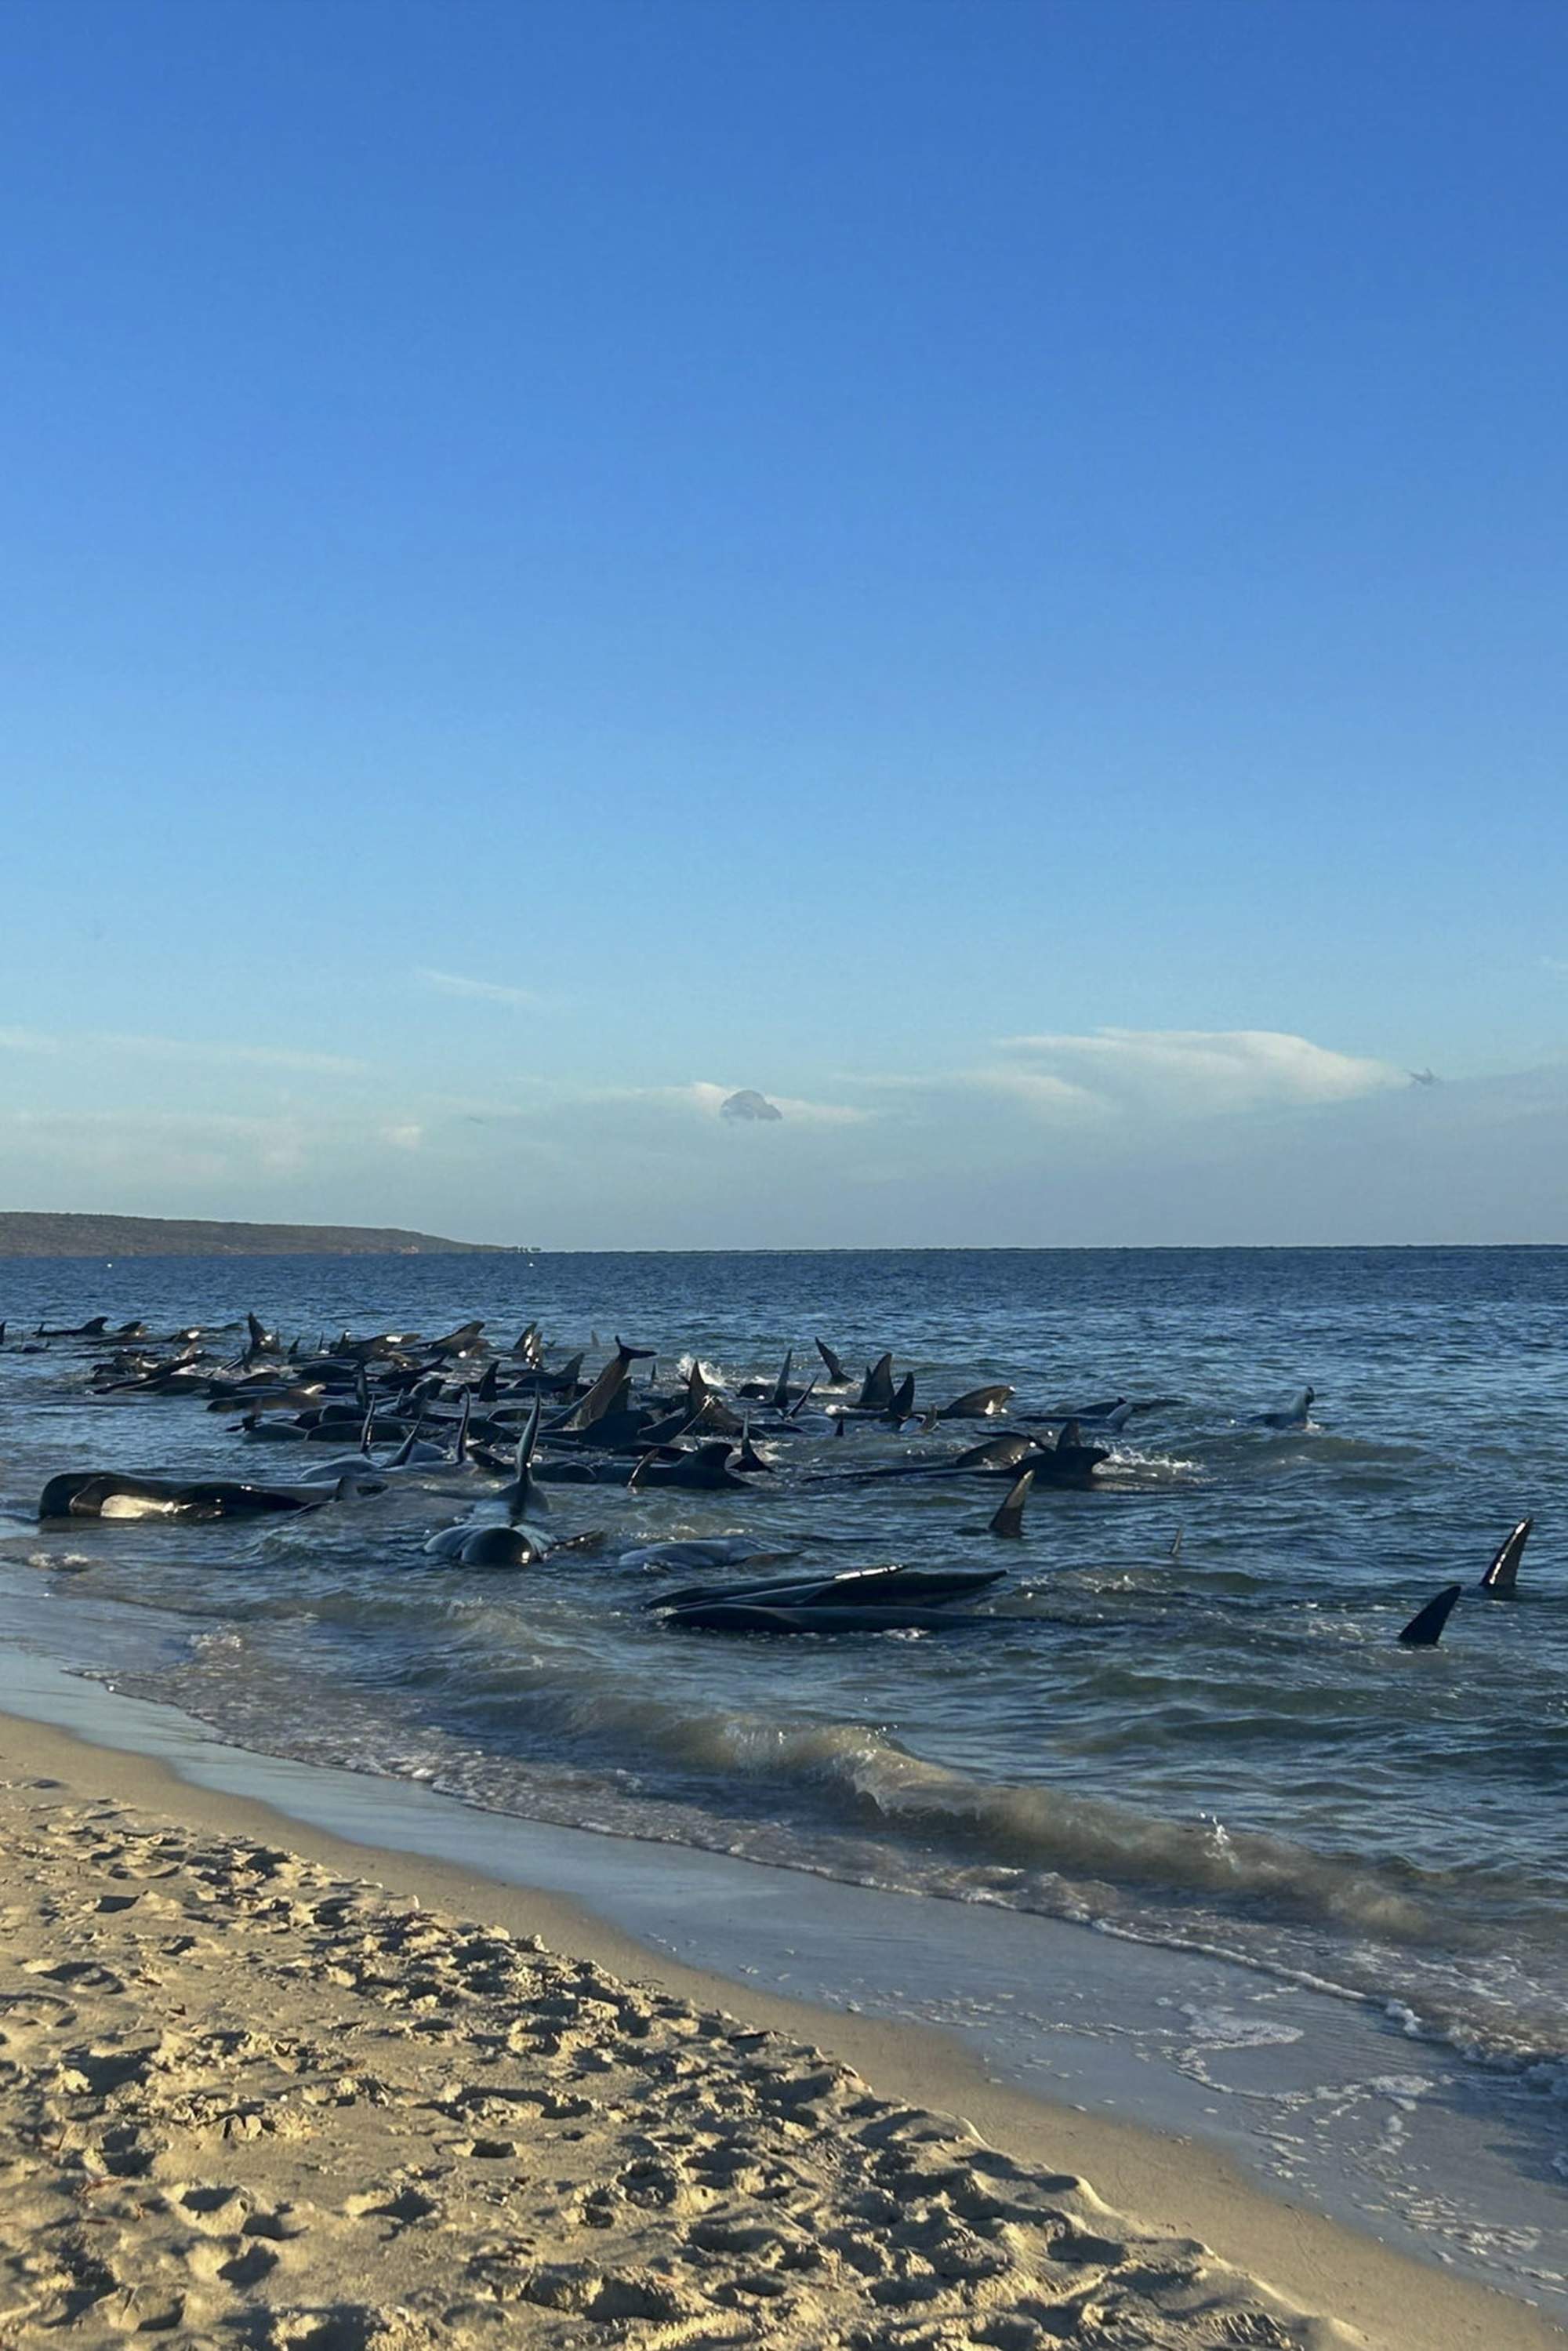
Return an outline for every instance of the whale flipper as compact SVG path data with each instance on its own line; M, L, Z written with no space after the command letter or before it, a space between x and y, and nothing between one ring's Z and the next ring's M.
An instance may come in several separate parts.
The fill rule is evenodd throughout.
M828 1372L830 1379L835 1384L850 1384L851 1378L836 1352L819 1337L815 1343Z
M1023 1532L1024 1509L1034 1482L1034 1469L1029 1468L1019 1477L989 1522L988 1531L999 1537L1021 1539Z
M1533 1525L1533 1518L1526 1517L1515 1525L1493 1558L1478 1587L1495 1598L1518 1599L1517 1578L1520 1562Z
M1397 1635L1399 1642L1406 1646L1436 1646L1439 1641L1449 1616L1464 1590L1463 1584L1456 1583L1447 1586L1421 1608Z

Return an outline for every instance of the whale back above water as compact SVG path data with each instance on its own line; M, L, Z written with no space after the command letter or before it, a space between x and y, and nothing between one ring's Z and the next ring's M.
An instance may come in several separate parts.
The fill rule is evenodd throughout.
M664 1622L677 1630L741 1634L841 1635L850 1633L905 1631L952 1632L1006 1621L982 1616L959 1615L940 1607L914 1605L880 1607L774 1606L723 1602L712 1602L670 1612Z

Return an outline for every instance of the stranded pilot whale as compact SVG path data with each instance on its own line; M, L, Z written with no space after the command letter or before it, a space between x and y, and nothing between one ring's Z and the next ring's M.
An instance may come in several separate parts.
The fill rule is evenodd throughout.
M660 1595L645 1604L653 1611L732 1604L790 1607L899 1606L909 1604L936 1607L987 1588L1005 1578L1006 1570L956 1571L924 1571L892 1565L820 1576L765 1580L713 1587L691 1586Z
M645 1454L633 1468L625 1485L633 1489L643 1487L670 1487L698 1490L733 1489L747 1490L745 1480L727 1468L734 1447L730 1440L724 1438L699 1446L695 1451L679 1453L674 1459L660 1459L656 1453Z
M744 1634L792 1635L906 1631L952 1632L1006 1621L984 1615L961 1615L938 1606L903 1605L873 1606L773 1606L741 1603L714 1602L670 1611L663 1622L677 1630Z
M206 1519L253 1517L315 1509L334 1497L336 1489L326 1487L267 1487L246 1481L218 1479L186 1479L112 1472L59 1474L47 1482L38 1501L39 1520L70 1517L111 1520L169 1518Z

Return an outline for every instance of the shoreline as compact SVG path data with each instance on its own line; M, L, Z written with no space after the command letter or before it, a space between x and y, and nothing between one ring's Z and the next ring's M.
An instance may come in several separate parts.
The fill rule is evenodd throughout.
M1561 2346L1565 2334L1528 2303L1454 2275L1255 2186L1215 2147L1052 2101L997 2078L981 2053L933 2024L844 2012L688 1963L667 1948L668 1938L632 1933L589 1901L539 1888L508 1868L505 1876L413 1850L407 1820L393 1820L399 1784L360 1779L348 1832L301 1817L302 1791L333 1778L352 1779L224 1747L192 1725L186 1745L216 1750L227 1785L214 1789L181 1764L176 1711L121 1698L22 1653L10 1653L12 1687L0 1692L0 1750L8 1780L21 1769L46 1771L85 1798L142 1809L219 1837L279 1838L310 1863L357 1879L369 1876L423 1904L542 1938L549 1947L706 2011L741 2007L751 2024L810 2043L865 2077L883 2098L964 2116L988 2146L1035 2169L1086 2175L1096 2194L1145 2226L1199 2238L1228 2263L1301 2309L1322 2313L1383 2346ZM712 1857L651 1847L678 1910L692 1865ZM162 1756L149 1756L147 1722L136 1745L125 1740L126 1708L162 1718ZM539 1844L534 1824L476 1814L529 1844ZM595 1839L601 1877L613 1876L618 1840ZM436 1816L467 1808L416 1790ZM327 1813L343 1812L340 1792Z

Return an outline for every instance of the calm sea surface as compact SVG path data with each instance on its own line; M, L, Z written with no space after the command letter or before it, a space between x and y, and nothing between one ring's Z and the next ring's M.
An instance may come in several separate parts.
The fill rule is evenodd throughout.
M1568 2038L1568 1251L1494 1249L632 1255L1 1262L0 1578L37 1641L259 1748L422 1780L500 1811L695 1844L921 1894L1048 1911L1149 1939L1187 1942L1378 2000L1487 2064L1532 2069L1549 2094ZM606 1529L605 1556L507 1576L427 1559L423 1540L476 1499L449 1477L301 1520L244 1527L36 1526L37 1491L55 1469L92 1466L298 1475L294 1450L250 1448L191 1401L95 1402L83 1393L89 1354L63 1344L24 1355L17 1336L42 1318L231 1322L250 1307L284 1333L443 1328L479 1314L503 1346L533 1317L563 1351L625 1339L659 1349L661 1383L690 1354L729 1381L812 1361L819 1332L857 1369L888 1347L928 1405L987 1380L1012 1382L1019 1410L1146 1398L1092 1493L1036 1493L1021 1547L977 1533L1001 1489L975 1482L811 1485L802 1473L890 1462L986 1433L961 1426L929 1440L816 1421L754 1496L635 1495L613 1487L553 1489L555 1530ZM737 1531L822 1570L885 1562L1009 1566L988 1626L938 1638L900 1633L780 1642L674 1635L644 1611L661 1580L614 1562L616 1544ZM1516 1606L1467 1595L1437 1652L1404 1653L1393 1636L1419 1602L1452 1578L1473 1583L1514 1518L1536 1514ZM1244 1425L1311 1382L1319 1394L1309 1430L1282 1436Z

